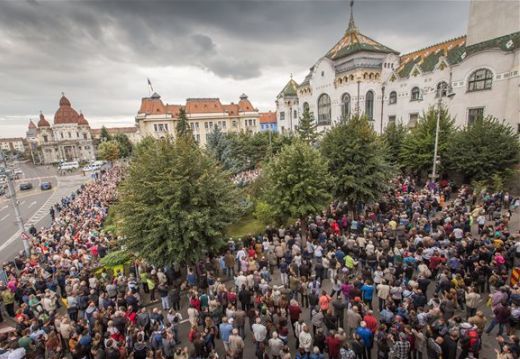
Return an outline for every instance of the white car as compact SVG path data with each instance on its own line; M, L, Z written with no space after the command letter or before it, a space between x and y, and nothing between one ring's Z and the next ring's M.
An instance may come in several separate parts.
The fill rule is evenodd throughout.
M78 161L73 161L71 162L64 162L59 165L59 169L62 170L68 170L77 169L80 167Z

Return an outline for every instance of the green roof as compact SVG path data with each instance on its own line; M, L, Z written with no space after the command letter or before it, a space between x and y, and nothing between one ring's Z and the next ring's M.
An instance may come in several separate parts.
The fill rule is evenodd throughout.
M326 55L326 57L332 60L336 60L345 57L354 53L364 51L382 53L393 53L398 54L398 52L389 48L370 38L358 32L355 27L346 32L344 36L340 39Z
M404 65L404 66L398 73L399 77L408 77L414 67L421 59L420 57L417 58L411 61Z
M286 97L297 96L297 90L298 84L291 78L289 81L282 90L279 95L280 96Z
M444 55L443 51L438 51L434 53L432 53L424 58L420 65L420 67L421 71L426 72L432 72L439 61L440 57Z
M494 48L499 48L504 51L513 51L520 48L520 32L516 32L511 34L492 39L486 41L471 45L466 47L466 55L468 55L481 51Z

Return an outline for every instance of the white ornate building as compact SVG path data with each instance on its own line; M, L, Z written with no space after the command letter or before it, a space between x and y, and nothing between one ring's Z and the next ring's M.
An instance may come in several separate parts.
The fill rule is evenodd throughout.
M327 54L314 64L303 81L299 84L291 78L276 98L278 129L282 132L296 129L299 115L307 105L322 131L338 120L353 114L365 114L371 119L376 130L381 132L391 122L400 122L409 126L414 126L420 114L438 102L437 93L441 94L443 104L455 118L457 126L465 126L479 116L493 115L510 123L515 130L520 130L520 72L520 1L471 1L471 3L467 35L452 39L403 55L383 45L361 33L355 24L352 12L346 33Z
M42 112L36 127L31 120L28 127L27 136L28 142L34 144L33 148L35 153L32 153L35 162L43 164L50 164L62 161L88 161L95 160L95 150L91 135L89 123L84 117L82 113L78 113L71 105L69 100L63 95L60 100L59 107L54 116L54 122L52 126L49 124Z
M174 138L179 112L183 108L195 139L201 146L205 146L208 137L215 127L219 127L222 132L232 132L249 131L254 133L260 131L259 111L251 103L246 95L242 94L238 103L222 104L219 98L187 98L185 105L164 104L157 92L150 97L142 98L141 106L135 119L141 137L149 136L159 138L170 136Z

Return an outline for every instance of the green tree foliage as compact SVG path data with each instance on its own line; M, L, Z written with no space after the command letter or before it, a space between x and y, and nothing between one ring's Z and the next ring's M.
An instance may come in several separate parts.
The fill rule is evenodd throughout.
M227 170L233 173L236 173L254 168L264 161L280 151L282 147L292 142L294 138L274 133L263 132L253 133L248 132L232 133L223 133L219 130L213 130L209 137L207 144L207 149L222 165Z
M309 215L321 212L331 199L330 191L331 179L327 169L327 162L318 151L302 141L298 141L290 145L283 147L280 153L273 158L264 168L266 179L268 184L264 193L265 202L272 208L273 217L282 223L291 218L305 219Z
M402 144L400 155L400 161L403 167L410 172L421 177L431 173L433 160L437 117L439 112L435 108L431 108L425 113L423 113L416 127L412 129L408 136L406 136ZM440 161L438 173L441 173L443 169L443 164L447 159L447 153L448 145L452 138L455 132L454 121L450 116L446 109L442 109L440 118L439 127L438 154Z
M102 141L103 142L112 140L112 136L109 133L106 127L104 126L102 126L100 133L100 141Z
M316 124L312 115L308 107L306 107L299 120L299 123L297 131L298 134L301 139L310 144L315 144L318 138L318 134L316 130Z
M98 154L101 159L111 162L116 160L119 159L121 154L120 151L119 143L117 141L113 140L108 140L110 141L105 141L100 143L98 147Z
M121 158L126 158L130 156L132 152L133 148L133 146L129 139L127 135L123 133L117 133L113 138L118 144L119 145L120 155Z
M182 108L179 111L178 122L176 128L177 137L178 136L184 136L190 134L191 134L191 129L188 122L185 110L186 109Z
M517 136L511 126L492 117L478 119L471 125L454 134L453 138L448 145L448 155L446 159L448 168L456 171L465 176L466 181L487 179L491 177L495 174L503 172L505 169L510 168L519 162L520 147Z
M407 135L408 130L402 123L397 124L393 122L386 127L385 131L382 136L382 138L386 145L387 153L386 151L388 161L393 164L399 164L399 157L402 145Z
M229 142L225 133L222 132L218 126L215 126L208 136L206 147L208 151L217 161L221 163L223 162L224 154Z
M334 186L333 191L335 198L348 201L352 209L360 203L367 203L378 199L382 193L387 190L388 180L392 177L393 172L385 157L385 146L377 135L366 117L353 116L331 129L324 137L320 146L323 155L328 161L330 172L334 178Z
M116 207L125 237L123 243L128 251L135 253L154 265L170 265L174 263L192 263L207 253L211 253L219 249L223 244L224 229L235 219L237 204L236 190L226 174L213 158L200 149L191 136L179 137L174 143L171 139L155 140L147 140L146 145L138 146L130 164L127 177L120 187L120 200Z

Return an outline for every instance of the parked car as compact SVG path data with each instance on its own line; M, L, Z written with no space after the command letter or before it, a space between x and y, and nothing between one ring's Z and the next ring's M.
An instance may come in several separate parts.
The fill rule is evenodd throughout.
M77 169L80 167L78 161L74 161L70 162L63 162L57 167L61 170L68 170Z
M21 183L19 187L21 191L31 190L33 187L32 183L30 182L23 182L25 183Z
M40 185L40 189L43 190L48 190L52 189L52 184L49 182L42 182Z

